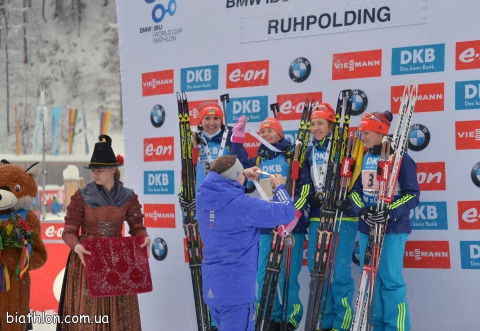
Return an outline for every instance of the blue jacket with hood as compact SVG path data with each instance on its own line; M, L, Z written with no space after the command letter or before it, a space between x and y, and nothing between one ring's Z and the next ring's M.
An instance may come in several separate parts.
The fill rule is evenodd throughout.
M295 216L295 208L283 184L278 186L275 192L273 202L269 202L246 195L244 188L238 181L224 178L215 172L211 170L199 187L197 199L197 216L201 235L204 246L203 251L202 274L203 278L203 296L207 305L233 305L253 302L255 298L256 280L260 234L259 227L271 227L289 223Z

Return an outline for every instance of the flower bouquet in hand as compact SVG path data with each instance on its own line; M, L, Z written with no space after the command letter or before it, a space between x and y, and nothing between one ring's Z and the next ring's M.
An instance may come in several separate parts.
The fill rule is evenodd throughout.
M9 218L0 220L0 258L3 249L8 248L17 248L21 250L20 258L16 270L16 275L21 279L28 268L30 253L31 255L33 241L36 234L30 227L20 214L16 214L12 213ZM8 278L8 270L2 263L0 273L0 284L3 290L5 284Z

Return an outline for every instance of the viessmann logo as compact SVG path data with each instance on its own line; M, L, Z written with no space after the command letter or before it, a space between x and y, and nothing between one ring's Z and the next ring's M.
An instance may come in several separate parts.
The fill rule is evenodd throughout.
M381 76L382 62L382 49L378 50L374 50L357 52L333 54L332 73L332 80L350 79L354 78L377 77Z
M322 102L322 92L312 92L308 93L292 94L277 95L277 102L279 106L279 110L277 114L277 120L297 120L301 119L305 104L306 99L309 99L309 103L315 101L315 104Z
M144 138L144 162L163 161L174 161L174 137L158 137L154 138Z
M480 229L480 201L458 201L457 203L459 227L460 230L476 230Z
M269 60L262 60L259 61L236 63L227 64L226 77L226 88L238 88L260 86L267 86L269 81Z
M175 228L175 204L144 204L144 224L146 227L161 228Z
M418 86L418 93L417 100L415 104L415 112L423 112L440 111L444 111L444 82L440 83L420 84ZM404 86L391 86L391 109L393 114L398 114L399 109L402 99L404 90Z
M469 121L459 121L455 122L456 142L456 150L476 149L480 149L480 120L475 121L471 120Z
M159 71L146 73L142 73L142 96L150 96L164 94L168 94L173 93L174 89L174 71L172 68L171 70Z
M480 40L474 40L472 41L465 41L456 43L456 54L455 69L457 70L480 69Z
M447 241L407 241L405 249L404 262L404 268L422 268L445 269L451 269L449 242Z
M425 163L417 163L417 177L420 189L420 191L446 190L445 169L445 162L429 162Z

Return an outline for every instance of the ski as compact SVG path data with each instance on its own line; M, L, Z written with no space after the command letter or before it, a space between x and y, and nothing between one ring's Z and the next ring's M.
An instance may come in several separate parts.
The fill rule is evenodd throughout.
M193 289L198 331L211 331L211 322L208 308L203 299L202 280L202 244L200 235L198 229L198 222L195 218L195 209L187 209L183 210L184 218L183 222L184 230L187 241L187 248ZM180 193L186 202L190 203L194 201L196 192L195 171L195 165L197 158L192 142L192 134L190 126L190 122L187 98L184 92L181 94L177 92L177 98L179 122L181 147L181 161L182 171L181 182L182 184Z
M271 247L266 268L266 272L262 290L262 294L256 316L255 331L267 330L272 312L283 260L284 249L287 247L286 263L285 270L285 281L284 292L282 295L282 301L286 310L288 303L288 297L289 273L290 249L295 244L293 236L289 235L282 237L278 234L278 229L274 228L272 236ZM289 175L285 184L287 191L291 193L292 198L295 196L296 184L305 159L311 130L310 117L315 101L310 102L306 99L299 126L294 152L293 159L290 165ZM272 104L271 109L275 117L278 109L278 104ZM282 327L286 325L283 320ZM286 316L285 312L282 316Z
M313 331L317 330L318 321L326 279L326 271L332 269L330 263L331 248L334 241L334 233L338 212L335 206L335 201L340 198L340 189L343 176L340 176L340 170L346 151L348 143L348 130L350 122L350 114L352 106L352 90L342 90L338 97L330 151L328 158L327 168L323 193L323 200L321 209L320 222L317 232L316 239L316 249L314 255L314 264L312 272L305 324L305 331Z

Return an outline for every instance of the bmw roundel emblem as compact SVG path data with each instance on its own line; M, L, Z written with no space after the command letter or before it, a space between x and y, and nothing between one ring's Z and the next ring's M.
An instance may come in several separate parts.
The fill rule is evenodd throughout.
M362 90L356 89L355 88L352 92L352 102L351 115L353 116L357 116L363 113L367 107L368 103L368 99L366 94Z
M162 126L165 120L165 111L162 105L155 105L152 109L150 114L150 118L151 122L154 127L158 128Z
M152 254L155 259L159 261L161 261L165 259L167 255L168 251L168 248L166 243L163 239L158 237L153 241L152 246Z
M479 162L475 164L471 171L471 178L474 184L478 187L480 187L480 162Z
M410 132L408 138L408 148L413 151L421 151L427 147L430 141L430 133L427 127L421 124L415 124L410 126Z
M304 81L309 77L311 70L311 64L306 58L300 57L291 62L289 69L289 75L292 80L293 81L299 83Z

